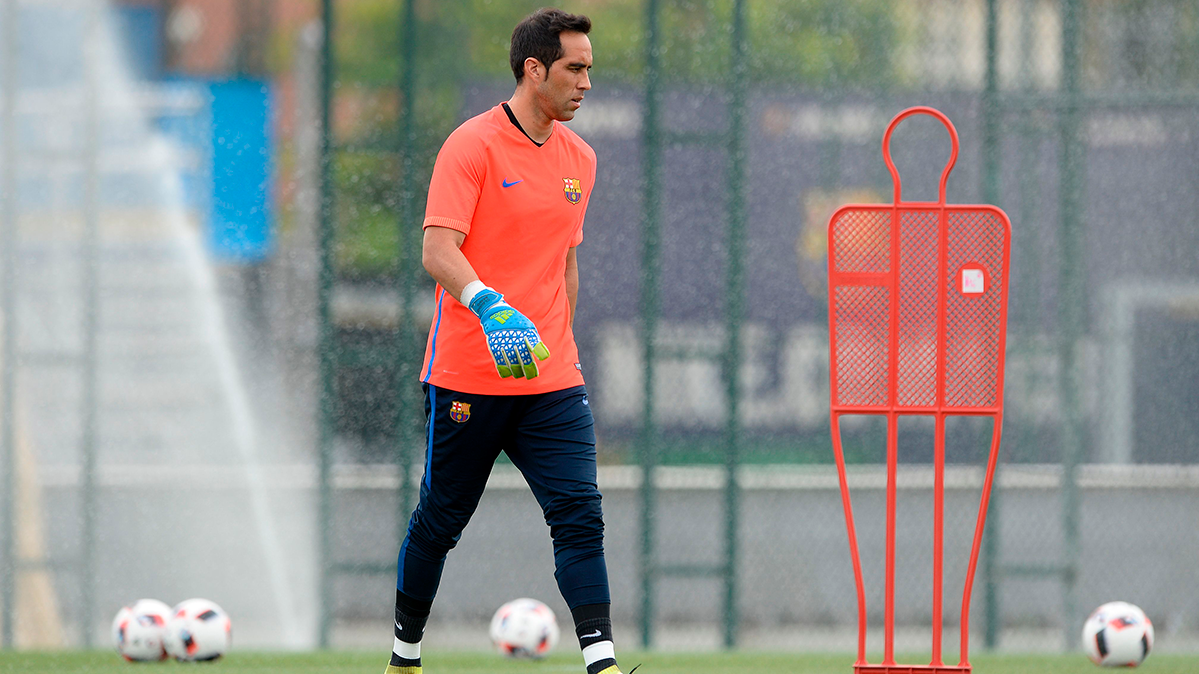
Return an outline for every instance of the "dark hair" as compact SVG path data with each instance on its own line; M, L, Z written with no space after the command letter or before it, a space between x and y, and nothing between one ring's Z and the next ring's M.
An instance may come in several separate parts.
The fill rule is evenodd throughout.
M586 34L591 30L591 21L587 16L571 14L555 8L542 8L528 16L517 25L512 34L510 48L510 64L518 84L524 77L524 62L530 57L535 58L548 68L554 62L562 57L563 51L559 35L566 30Z

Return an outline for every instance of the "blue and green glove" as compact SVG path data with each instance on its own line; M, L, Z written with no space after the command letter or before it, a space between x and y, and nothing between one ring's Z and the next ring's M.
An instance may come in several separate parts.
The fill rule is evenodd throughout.
M532 379L539 375L537 360L545 361L551 354L542 341L534 324L525 316L505 302L502 294L491 288L485 286L471 298L468 305L469 309L479 317L489 349L501 378L511 377Z

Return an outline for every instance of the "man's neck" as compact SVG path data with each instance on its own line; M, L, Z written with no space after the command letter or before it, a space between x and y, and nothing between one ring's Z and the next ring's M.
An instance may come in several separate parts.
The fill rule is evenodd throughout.
M508 102L509 107L524 131L533 141L539 144L543 144L549 139L553 129L553 120L546 116L534 102L531 92L525 89L519 88Z

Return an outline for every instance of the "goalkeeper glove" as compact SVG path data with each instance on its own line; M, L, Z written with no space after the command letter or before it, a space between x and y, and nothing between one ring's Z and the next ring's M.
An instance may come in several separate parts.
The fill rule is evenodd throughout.
M488 346L500 377L508 377L533 379L538 375L537 361L547 359L551 353L542 341L534 324L525 316L505 302L503 296L492 288L484 287L471 298L468 307L479 317Z

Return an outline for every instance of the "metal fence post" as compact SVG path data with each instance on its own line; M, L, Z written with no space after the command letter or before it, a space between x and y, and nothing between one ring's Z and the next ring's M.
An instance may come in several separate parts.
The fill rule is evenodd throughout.
M1078 348L1085 318L1083 287L1081 277L1083 271L1082 246L1083 171L1080 119L1080 38L1082 3L1078 0L1065 0L1062 27L1062 91L1065 98L1059 118L1059 130L1061 146L1060 165L1061 170L1058 283L1058 371L1062 418L1061 439L1063 470L1063 524L1065 539L1064 643L1068 649L1074 644L1077 628L1075 587L1079 551L1077 469L1082 453L1081 414L1076 376L1078 369Z
M335 339L330 306L333 280L333 193L331 175L332 154L330 120L333 71L333 0L322 0L321 5L323 35L321 44L320 105L320 215L318 228L319 272L317 293L319 382L318 424L320 543L320 610L319 643L321 648L329 648L332 623L332 560L331 521L332 509L331 476L334 430L333 414L335 390L333 375Z
M729 86L729 105L730 127L728 142L728 195L726 307L726 349L722 371L727 396L725 517L726 521L724 638L725 648L735 646L738 621L737 598L737 534L739 522L739 490L737 470L740 459L740 393L741 329L744 313L745 210L744 203L746 72L745 0L736 0L733 7L732 26L732 65Z
M1000 119L997 65L996 61L997 43L997 13L996 0L986 0L986 60L985 83L983 95L983 172L983 203L998 205L1000 200L999 171L999 147ZM988 526L984 531L982 570L984 582L984 601L986 614L984 643L987 649L995 649L998 643L1000 613L996 574L997 570L998 539L1000 523L999 517L988 515ZM996 468L995 485L989 507L997 516L1003 491L998 477L1002 462Z
M420 401L415 387L421 357L413 310L418 276L420 229L416 207L416 181L415 68L417 31L414 0L404 0L402 36L403 49L401 83L402 114L400 148L403 175L401 180L399 240L401 246L399 275L401 304L400 321L397 332L397 377L398 401L396 453L400 480L400 497L398 501L397 533L401 542L406 534L408 518L413 508L414 489L411 478L413 451L418 439Z
M640 566L642 582L641 629L642 646L649 649L653 640L654 584L654 516L655 504L654 469L658 460L657 431L654 420L654 374L656 329L659 316L659 276L661 232L660 215L661 181L660 173L661 143L657 106L660 71L658 0L646 0L646 55L642 142L643 186L642 274L640 295L644 366L642 425L639 441L640 459L642 470L641 501L641 543Z

